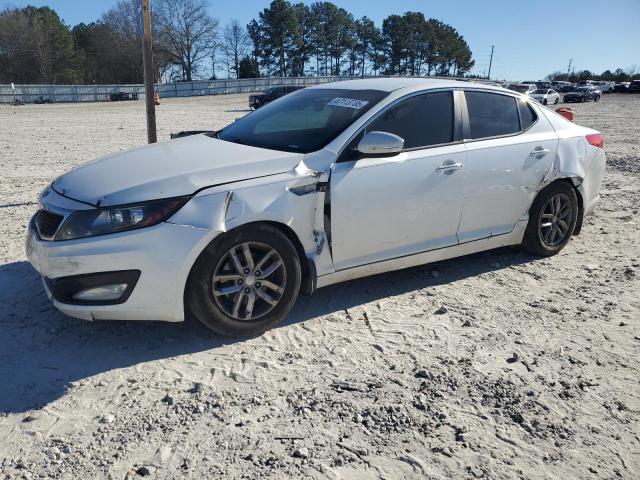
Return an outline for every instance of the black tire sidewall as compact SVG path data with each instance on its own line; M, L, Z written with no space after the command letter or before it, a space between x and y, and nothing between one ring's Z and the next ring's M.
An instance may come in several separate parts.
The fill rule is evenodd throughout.
M297 298L301 282L301 270L300 261L296 249L287 236L276 228L265 224L254 224L239 227L216 238L205 248L196 261L189 277L185 299L188 308L201 323L217 333L231 337L258 335L280 322L290 311ZM216 303L211 294L211 282L215 268L222 256L234 246L249 241L259 242L269 245L279 253L285 265L287 278L284 292L279 303L267 314L253 321L236 320L226 315Z
M566 181L557 181L546 187L538 193L529 211L529 219L523 241L523 246L528 250L536 255L547 256L554 255L564 248L571 238L576 227L578 212L578 207L577 196L574 188ZM551 197L559 193L563 193L567 195L571 204L572 212L571 222L566 237L560 244L553 246L546 245L542 240L540 235L539 226L540 217L543 209Z

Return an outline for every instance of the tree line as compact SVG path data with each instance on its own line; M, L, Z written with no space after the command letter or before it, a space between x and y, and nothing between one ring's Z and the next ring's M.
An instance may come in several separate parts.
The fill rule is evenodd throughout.
M330 75L419 75L464 76L474 65L471 50L463 37L451 26L418 12L388 15L378 27L369 17L356 18L348 11L330 2L292 3L286 0L275 0L246 26L233 19L223 28L208 12L209 0L151 0L155 80L191 81L195 78ZM8 8L0 12L0 83L87 84L142 83L143 77L139 29L134 0L120 0L94 22L68 27L51 7Z
M577 72L573 72L569 73L565 72L557 71L547 75L546 79L550 81L568 81L574 83L584 80L598 80L616 82L622 82L640 79L640 72L637 66L635 65L626 69L618 68L613 71L608 69L600 74L585 69Z

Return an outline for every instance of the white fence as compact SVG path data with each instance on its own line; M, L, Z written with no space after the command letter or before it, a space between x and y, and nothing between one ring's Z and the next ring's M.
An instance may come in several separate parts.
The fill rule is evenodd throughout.
M202 80L161 84L156 84L155 89L161 98L183 97L257 92L273 86L286 85L293 85L308 86L342 80L347 80L362 77L340 76L320 76L318 77L282 77L243 79L211 80ZM140 99L144 98L144 84L132 84L126 85L116 84L114 85L15 85L15 90L9 85L0 85L0 103L12 103L14 99L26 103L31 103L42 97L57 102L85 102L108 101L110 94L118 92L137 93ZM430 78L441 78L454 79L453 77L426 77ZM475 81L493 83L488 81L475 79Z
M257 92L273 86L284 85L295 85L308 86L340 80L344 80L354 78L346 76L325 76L321 77L256 78L252 79L203 80L162 84L156 84L156 92L163 98L182 97ZM26 103L31 103L42 97L57 102L85 102L108 101L110 94L118 92L137 93L140 99L144 99L144 84L132 84L126 85L118 84L116 85L15 85L15 90L9 85L0 85L0 103L12 103L14 99Z

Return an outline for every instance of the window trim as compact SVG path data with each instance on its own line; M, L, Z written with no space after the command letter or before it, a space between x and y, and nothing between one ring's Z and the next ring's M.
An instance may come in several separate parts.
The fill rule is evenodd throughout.
M506 92L495 91L483 89L463 88L460 93L461 100L463 131L463 143L471 143L481 141L511 137L521 135L529 131L532 127L538 123L540 115L527 99L523 98L523 95L512 95ZM493 94L513 98L515 101L518 114L519 124L520 130L517 132L506 134L487 137L483 137L475 139L471 138L469 114L465 91ZM520 109L516 103L521 100L526 103L531 108L532 108L536 116L535 121L527 128L523 130L522 127L522 121Z
M407 148L403 148L401 153L410 152L460 144L464 142L463 134L462 111L462 103L458 93L462 90L458 87L453 88L447 87L416 91L407 94L394 100L376 112L347 139L337 153L335 163L340 163L357 162L357 160L349 159L341 159L342 154L355 138L359 135L372 123L379 117L401 102L417 96L435 93L449 92L452 94L453 106L453 141L445 143Z

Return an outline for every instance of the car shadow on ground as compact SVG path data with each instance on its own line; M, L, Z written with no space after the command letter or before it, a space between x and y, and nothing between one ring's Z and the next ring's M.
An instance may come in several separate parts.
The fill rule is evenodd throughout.
M214 334L192 321L177 324L154 322L87 322L66 317L52 307L43 290L40 277L27 261L0 265L0 412L23 412L44 406L63 395L70 382L81 380L100 373L156 360L214 349L244 340L225 338ZM533 261L534 257L519 251L506 248L348 282L320 289L312 297L301 297L286 320L277 328L281 328L338 311L342 311L380 299L449 283L490 271ZM434 270L440 273L436 276L432 275Z

